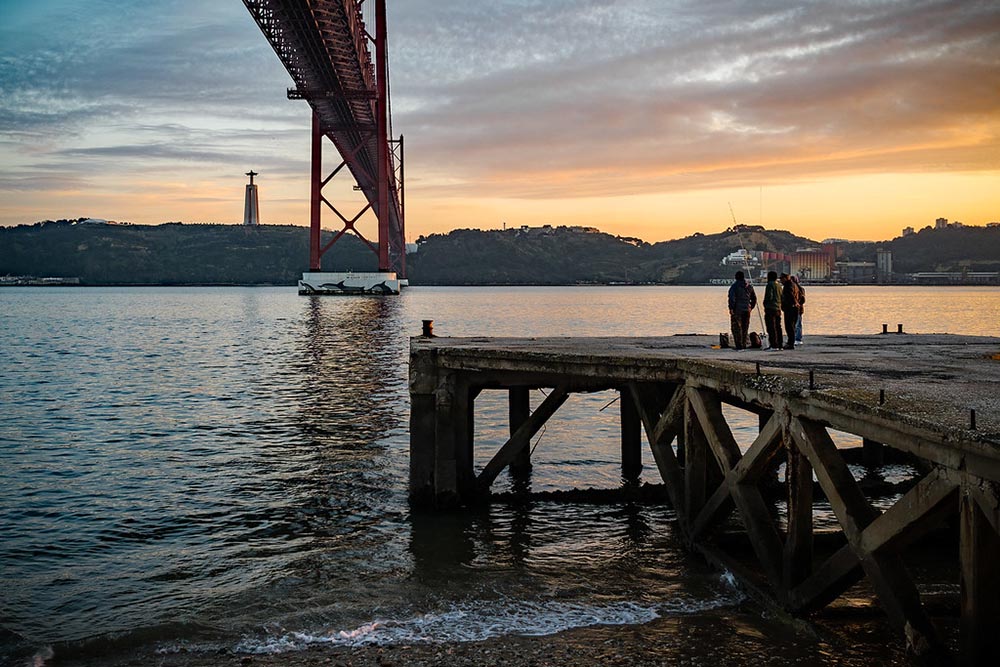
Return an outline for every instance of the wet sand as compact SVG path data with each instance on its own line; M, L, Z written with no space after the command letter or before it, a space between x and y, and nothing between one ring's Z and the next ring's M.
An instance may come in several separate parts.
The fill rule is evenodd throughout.
M57 655L45 665L80 667L115 667L156 665L160 667L300 667L323 666L360 667L505 665L509 667L579 667L595 665L647 666L658 665L724 666L771 665L834 665L847 666L908 664L902 648L882 621L874 617L817 629L804 623L773 619L750 603L742 608L659 619L641 626L600 626L574 629L543 637L504 637L475 642L402 645L386 647L363 647L315 646L305 650L272 655L248 655L222 651L211 654L183 652L164 654L144 652L115 658L61 659Z

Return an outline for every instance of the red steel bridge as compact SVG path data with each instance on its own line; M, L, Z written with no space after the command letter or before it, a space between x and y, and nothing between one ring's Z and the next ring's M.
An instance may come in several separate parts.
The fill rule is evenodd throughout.
M288 99L305 99L312 108L310 239L310 271L320 271L321 256L349 231L355 234L378 255L379 272L396 272L401 279L406 276L405 255L403 171L403 138L391 139L385 0L366 0L375 6L375 35L368 30L361 10L365 0L244 0L245 5L291 76L296 87L288 89ZM350 172L368 204L355 214L344 214L323 195L323 188L346 167ZM320 233L321 210L324 205L335 213L343 227L324 245ZM333 143L343 160L329 175L323 175L322 152L324 137ZM369 239L355 226L370 209L378 220L378 242ZM375 59L368 48L370 43L375 45Z

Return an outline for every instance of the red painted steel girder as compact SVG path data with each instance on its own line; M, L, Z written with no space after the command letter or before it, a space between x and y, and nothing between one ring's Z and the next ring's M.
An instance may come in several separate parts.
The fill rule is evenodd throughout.
M379 108L379 81L368 45L371 38L366 29L358 0L244 0L245 5L293 79L296 88L289 91L289 97L307 100L318 119L320 131L334 143L379 221L379 270L393 270L405 277L405 244L402 213L396 180L396 171L391 164L380 165L380 161L392 161L386 130L387 108ZM378 29L384 46L384 25ZM388 71L383 69L381 78L383 83ZM384 193L380 203L379 190ZM384 0L378 2L384 9Z

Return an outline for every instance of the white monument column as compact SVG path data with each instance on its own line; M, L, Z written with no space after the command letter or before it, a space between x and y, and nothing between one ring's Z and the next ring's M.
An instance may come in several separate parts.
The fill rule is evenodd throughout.
M258 199L257 186L254 184L253 180L257 173L251 170L245 174L250 177L250 183L246 185L244 216L244 225L255 226L259 224Z

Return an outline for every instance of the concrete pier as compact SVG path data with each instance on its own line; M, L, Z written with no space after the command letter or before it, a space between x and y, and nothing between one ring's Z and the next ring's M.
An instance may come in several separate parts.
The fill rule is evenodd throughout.
M689 335L658 338L414 338L411 342L411 501L416 507L443 508L487 501L493 481L508 466L513 472L530 468L529 442L573 392L619 391L623 480L639 477L643 434L676 515L679 530L692 548L738 575L745 584L794 614L815 613L860 582L868 586L910 652L931 660L950 660L948 644L921 602L921 592L905 565L917 548L952 540L951 565L961 583L959 661L979 665L998 656L994 633L1000 626L1000 580L991 564L1000 560L1000 338L940 335L885 334L868 336L810 337L807 347L778 352L713 349L714 337ZM888 510L876 510L849 468L830 431L849 433L865 441L866 465L881 465L881 447L912 458L920 473ZM510 437L480 470L474 469L472 416L476 398L483 389L507 389L510 399ZM749 448L740 449L722 411L723 404L758 415L761 431ZM832 537L814 531L814 499L827 502L840 526ZM526 406L526 393L535 387L551 390L533 412ZM780 502L773 493L779 468L783 471Z

